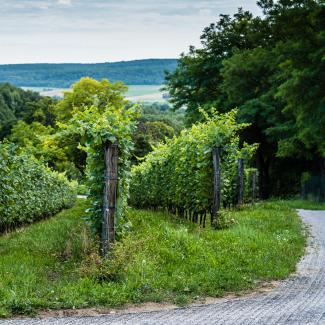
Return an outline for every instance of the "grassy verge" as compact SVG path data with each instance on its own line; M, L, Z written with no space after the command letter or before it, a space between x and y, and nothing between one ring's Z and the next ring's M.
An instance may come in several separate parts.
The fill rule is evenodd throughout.
M294 271L296 263L303 252L305 242L300 221L295 212L284 202L267 202L235 212L230 212L230 217L235 219L235 224L229 229L214 231L210 229L203 230L185 221L178 220L165 213L158 212L129 210L129 217L133 225L131 232L115 245L112 260L103 263L98 257L81 218L86 204L79 200L77 205L71 209L62 212L56 217L39 223L0 238L0 315L7 316L18 314L32 314L42 309L77 308L94 306L117 307L129 302L134 303L149 301L170 301L182 304L194 299L205 296L222 296L229 292L239 293L256 287L263 281L284 278Z
M290 207L296 209L319 210L325 210L325 202L317 202L308 200L296 199L292 199L290 200L283 201Z

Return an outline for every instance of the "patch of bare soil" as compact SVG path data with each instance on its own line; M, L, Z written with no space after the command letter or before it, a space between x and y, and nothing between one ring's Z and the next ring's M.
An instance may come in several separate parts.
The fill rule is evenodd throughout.
M149 312L169 310L180 308L180 307L174 304L168 303L161 303L147 302L149 303L137 304L127 304L120 308L107 308L103 307L93 308L73 309L59 310L46 310L39 313L38 317L42 318L63 317L92 317L102 315L106 315L123 314L134 313ZM239 294L231 293L221 298L215 298L211 297L201 298L197 300L193 303L185 306L190 307L202 305L206 305L213 304L240 298L251 298L257 296L261 294L267 293L275 289L279 285L280 281L263 282L260 287L252 292L246 292Z

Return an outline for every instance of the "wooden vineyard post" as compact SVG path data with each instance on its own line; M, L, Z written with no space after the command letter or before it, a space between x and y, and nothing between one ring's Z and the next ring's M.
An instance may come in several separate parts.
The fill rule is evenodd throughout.
M256 190L257 178L257 174L255 170L252 174L252 203L254 203L256 198Z
M216 224L218 216L218 212L220 208L221 202L221 171L220 156L220 152L219 148L215 148L212 153L213 157L214 182L214 190L213 205L211 219L211 224L214 225Z
M118 144L106 143L104 147L104 157L105 163L104 182L103 205L102 235L101 242L101 246L102 256L106 257L109 250L110 246L115 240L115 220L116 206L117 196L118 174Z
M238 199L237 203L239 206L243 203L244 185L244 160L243 158L239 158L238 161Z

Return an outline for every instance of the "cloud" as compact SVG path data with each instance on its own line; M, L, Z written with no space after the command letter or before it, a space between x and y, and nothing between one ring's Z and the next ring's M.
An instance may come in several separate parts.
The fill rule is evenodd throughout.
M43 10L45 10L49 9L49 5L46 3L38 3L40 4L36 5L36 8Z
M35 1L25 2L21 1L23 2L18 2L10 3L10 5L6 4L3 6L2 4L2 9L6 12L7 10L7 12L11 11L12 12L16 10L18 11L16 12L22 12L30 10L31 11L37 9L44 10L49 9L49 3L46 1Z
M72 4L72 1L70 0L58 0L58 4L61 5L63 5L68 6Z
M99 62L151 57L177 57L179 53L186 51L190 44L200 46L200 35L204 27L217 20L220 13L234 13L240 5L257 13L256 0L127 0L12 0L8 1L0 0L1 5L0 10L0 63L45 62Z

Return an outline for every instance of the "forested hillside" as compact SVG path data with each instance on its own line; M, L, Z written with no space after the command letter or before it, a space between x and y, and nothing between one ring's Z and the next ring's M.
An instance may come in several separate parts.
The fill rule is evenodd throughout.
M69 88L75 82L81 78L86 76L98 79L108 79L111 81L122 81L126 84L131 85L159 85L163 83L165 70L170 71L175 70L177 59L149 59L145 60L126 61L110 63L82 64L28 64L0 65L0 82L8 82L17 86L34 87L42 87Z

